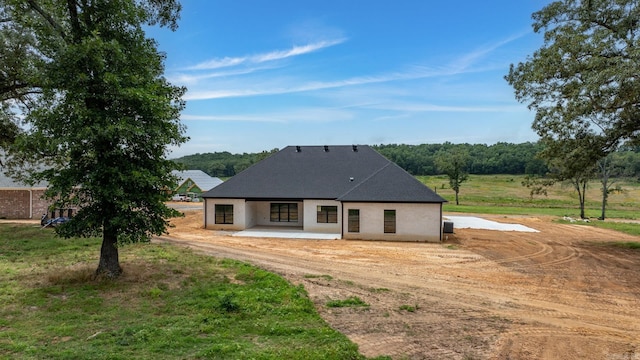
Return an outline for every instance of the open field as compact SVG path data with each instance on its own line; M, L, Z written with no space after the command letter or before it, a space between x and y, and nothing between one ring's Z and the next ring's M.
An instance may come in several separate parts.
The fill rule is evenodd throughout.
M447 176L422 176L416 177L450 202L445 205L445 211L492 214L532 214L579 217L579 206L576 193L568 184L556 184L548 189L548 196L538 195L531 199L530 190L521 184L525 177L521 175L470 175L469 180L461 185L460 194L460 205L456 207L453 189L449 188ZM618 179L614 185L619 185L624 189L623 193L610 194L608 201L607 217L622 219L640 219L640 182L635 179ZM592 181L587 191L586 216L596 218L601 215L601 198L600 185L598 181Z
M537 229L540 233L523 233L460 229L443 244L297 240L293 239L241 238L201 229L201 212L191 211L185 218L175 219L176 226L168 236L158 240L190 247L211 255L247 261L282 275L293 283L303 285L324 319L359 345L360 351L367 356L389 355L396 359L632 359L640 357L640 317L637 313L640 301L640 251L615 245L619 243L638 243L640 237L582 225L560 224L545 216L493 216L492 220L522 224ZM344 299L356 299L369 306L335 307L327 305Z

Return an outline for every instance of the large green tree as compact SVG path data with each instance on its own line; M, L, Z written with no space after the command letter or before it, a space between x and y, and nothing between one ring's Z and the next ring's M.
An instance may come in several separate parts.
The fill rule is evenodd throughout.
M103 239L97 273L117 278L121 273L118 254L118 244L148 240L152 235L163 233L168 225L168 218L177 214L164 204L165 197L160 190L165 186L170 187L174 180L169 173L175 165L166 158L168 146L178 146L186 140L178 115L185 104L181 99L185 89L170 85L163 76L163 55L158 52L155 41L146 37L143 27L158 24L176 30L181 5L175 0L0 0L2 17L3 45L1 50L15 57L14 65L3 64L2 99L6 118L19 115L27 126L17 136L10 150L10 164L17 170L26 163L40 161L40 166L32 168L27 177L29 181L45 180L50 184L46 194L60 208L78 207L78 211L72 220L57 230L64 237L101 235ZM13 90L5 88L5 84L14 84Z
M640 139L640 50L640 2L636 0L557 0L532 15L534 32L544 32L544 45L525 61L511 67L506 79L514 87L516 97L519 101L528 103L530 109L536 112L533 127L542 138L554 140L570 139L587 132L602 138L600 145L603 153L608 153L625 140L638 143Z

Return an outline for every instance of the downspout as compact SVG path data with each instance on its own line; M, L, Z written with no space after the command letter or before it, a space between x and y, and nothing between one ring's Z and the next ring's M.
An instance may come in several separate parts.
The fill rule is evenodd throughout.
M443 210L443 203L440 203L440 242L444 241L443 240L443 213L442 208Z
M345 224L344 211L344 203L342 202L340 202L341 208L341 239L344 239L344 228Z
M204 205L204 228L207 229L207 198L204 198L203 207Z
M29 201L30 205L29 210L29 219L33 219L33 189L28 189L30 197Z

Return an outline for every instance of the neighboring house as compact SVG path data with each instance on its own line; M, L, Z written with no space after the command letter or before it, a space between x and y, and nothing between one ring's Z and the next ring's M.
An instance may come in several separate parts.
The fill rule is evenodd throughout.
M43 214L47 213L51 202L43 199L44 193L48 185L43 182L33 186L29 186L14 180L4 174L4 171L0 170L0 218L11 219L39 219Z
M173 191L173 193L185 195L191 193L198 197L200 197L202 193L207 191L221 184L223 181L216 177L212 177L200 170L189 170L181 171L175 170L171 173L179 179L177 187Z
M445 200L398 166L368 146L289 146L252 166L202 195L204 199L204 226L208 229L231 230L242 230L258 226L278 226L295 228L311 232L340 233L342 238L347 239L438 242L442 240L442 206Z

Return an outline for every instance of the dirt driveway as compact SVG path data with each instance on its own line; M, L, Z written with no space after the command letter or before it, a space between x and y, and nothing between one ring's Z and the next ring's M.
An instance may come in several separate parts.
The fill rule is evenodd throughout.
M443 244L369 242L361 241L240 238L202 229L202 212L190 210L185 218L176 219L168 237L156 240L182 244L212 255L243 260L280 274L295 284L303 284L324 320L359 345L361 353L367 356L389 355L395 359L640 359L640 252L604 246L600 244L615 241L640 241L640 238L586 226L557 224L546 218L522 217L493 217L492 220L524 224L541 232L526 233L460 229ZM370 308L329 308L324 305L329 300L343 299L355 295L370 304Z

